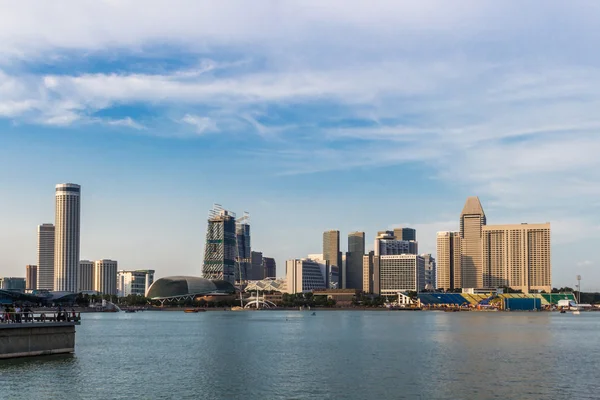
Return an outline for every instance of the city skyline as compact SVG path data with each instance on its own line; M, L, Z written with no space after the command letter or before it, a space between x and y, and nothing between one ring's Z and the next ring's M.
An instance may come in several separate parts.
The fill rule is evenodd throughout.
M473 247L482 246L482 229L490 228L515 229L521 229L528 226L528 224L524 223L525 225L512 224L494 225L486 227L486 222L487 218L481 205L480 199L476 196L469 196L467 199L460 215L460 221L458 225L468 234L468 226L471 225L475 228L478 236L476 243L469 246ZM385 231L377 231L375 238L375 245L370 248L368 246L364 246L365 256L371 249L375 249L375 255L377 255L379 243L382 243L386 241L385 239L397 239L405 236L409 239L416 239L416 229L412 228L407 228L405 223L404 226L393 225L393 229ZM340 258L344 253L344 260L346 260L347 255L346 251L348 251L351 244L350 239L357 234L362 235L364 241L364 232L348 232L348 246L345 250L341 245L340 236L340 231L334 230L328 230L322 233L323 243L322 241L324 251L326 247L338 248ZM417 242L400 241L392 243L395 246L403 245L402 249L390 250L394 254L419 254L417 247ZM429 253L435 257L440 256L441 262L439 267L446 268L445 261L446 254L439 254L440 247L440 234L453 233L441 231L436 233L436 237L435 241L436 251L424 252L426 253L420 252L420 254L425 254ZM209 213L210 217L220 219L221 214L225 213L225 215L231 214L235 222L235 213L232 213L225 210L218 204L214 204L213 207ZM239 236L239 230L241 226L246 226L248 234L248 239L245 239L249 242L249 225L247 225L247 221L249 221L248 213L245 213L241 223L234 222L231 229L235 232L234 236ZM76 267L77 273L75 285L78 291L81 286L81 277L77 275L81 274L82 263L87 263L87 260L79 260ZM76 184L68 183L70 184L56 184L57 192L67 187L79 194L81 186ZM54 225L50 224L43 224L38 226L38 263L40 259L40 246L41 244L40 229L48 227L54 228ZM79 199L76 199L76 208L71 212L77 215L76 221L79 222L80 207L79 203ZM65 207L56 202L57 212L63 213L70 210L62 209ZM465 262L465 254L463 254L459 271L463 270L465 264L469 264L469 260ZM466 239L461 240L461 252L463 252L470 247L465 245ZM262 266L262 252L257 253L253 251L251 253L261 254L261 274L263 273ZM482 271L483 267L483 260L481 260L480 265L477 269ZM535 224L529 224L531 228L535 229L539 226ZM482 258L481 250L478 250L478 257ZM469 287L474 286L467 284L466 286L462 283L461 287ZM472 220L476 221L475 225L467 221ZM479 287L485 287L484 280ZM278 276L282 276L281 272L277 272ZM464 280L464 272L458 272L463 275ZM342 274L342 270L340 267L340 275ZM439 287L445 287L444 283ZM548 226L548 230L550 225L542 225L544 226ZM285 270L282 275L286 275ZM205 275L202 271L200 275ZM414 248L411 243L415 244ZM203 271L206 267L202 267ZM364 274L362 270L360 274ZM341 275L339 279L343 279ZM28 269L29 265L26 266ZM521 288L521 286L516 287Z
M589 251L600 237L597 194L600 181L600 134L596 113L600 80L600 59L593 50L599 36L595 4L582 7L533 1L525 5L465 1L465 7L439 2L400 3L382 1L379 6L332 1L326 7L314 2L267 4L179 2L177 6L158 3L143 9L131 4L73 2L62 9L25 1L4 8L0 21L0 163L6 195L0 197L0 268L7 276L23 276L25 265L36 264L35 226L53 220L51 189L57 182L77 182L85 188L85 204L82 212L81 259L113 258L126 269L155 269L158 276L166 276L174 268L186 275L197 275L206 227L205 213L215 201L253 214L252 246L275 258L282 277L286 259L320 252L322 231L339 230L342 238L354 231L366 232L368 249L376 231L410 226L418 230L419 252L435 254L436 231L457 230L456 215L467 196L479 195L493 224L540 221L552 223L553 285L573 286L579 273L590 290L600 290L600 257ZM399 185L389 184L395 176L403 180ZM20 196L8 196L9 187ZM378 206L385 195L386 207Z

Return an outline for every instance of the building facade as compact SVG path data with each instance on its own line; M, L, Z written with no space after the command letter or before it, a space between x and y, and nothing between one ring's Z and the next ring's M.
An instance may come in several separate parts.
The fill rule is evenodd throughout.
M486 217L478 197L469 197L466 202L460 217L461 259L462 281L462 287L467 288L480 288L484 287L483 276L482 232L486 222Z
M54 262L55 240L55 226L52 224L43 224L38 226L37 268L37 290L48 290L52 291L54 288Z
M20 292L24 292L26 288L26 278L20 277L5 277L0 279L0 289Z
M121 270L117 272L117 295L120 297L126 297L130 295L145 296L145 294L154 281L154 270L137 270L129 271Z
M348 234L348 251L346 254L346 288L349 288L363 290L363 258L365 254L365 232L352 232Z
M215 205L209 213L208 224L206 236L205 253L202 274L205 279L214 280L224 280L235 285L235 273L237 252L236 233L236 220L235 213L224 209L220 205Z
M94 270L94 262L87 260L82 260L79 262L78 283L78 291L90 291L94 290L95 285L94 284L95 275Z
M436 289L437 283L437 270L436 259L430 254L421 254L421 256L424 260L424 281L426 290L432 290Z
M394 236L396 240L414 241L415 242L417 241L416 232L416 230L412 228L395 228L393 231Z
M35 265L26 265L26 285L25 289L28 290L36 290L37 288L37 266Z
M236 281L245 281L251 278L253 271L251 271L252 266L251 255L251 243L250 226L248 222L247 224L248 218L246 214L236 225L236 233L238 253L237 252L238 265L235 269L235 276Z
M57 185L55 195L56 199L55 216L55 240L54 263L54 290L74 292L77 290L78 280L77 276L79 263L80 241L80 199L81 189L79 185L69 183Z
M459 232L444 231L437 233L437 241L436 239L437 250L436 267L437 265L436 278L437 278L436 289L451 290L462 288L461 255L461 240Z
M370 294L374 294L374 251L371 251L363 256L363 282L362 287L363 292Z
M274 258L267 257L263 257L264 273L264 278L276 278L276 262Z
M342 255L340 247L340 232L337 230L331 230L323 232L323 259L328 262L330 267L336 266L339 272L339 278L338 287L344 287L345 277L344 271L339 271L342 267Z
M483 241L483 279L484 287L498 288L507 287L528 293L532 291L545 291L550 294L551 288L551 229L549 223L539 224L488 225L482 228Z
M400 240L396 239L393 231L380 231L374 242L374 252L376 256L407 254L417 254L418 250L417 242L413 241Z
M250 274L252 280L261 280L265 278L264 274L263 253L261 252L251 251L251 276Z
M101 260L95 261L94 266L94 290L104 294L113 295L117 295L117 275L118 265L117 261L105 259Z
M375 281L374 288L374 293L387 296L394 296L401 291L421 291L425 289L425 263L422 256L410 254L402 254L398 255L383 255L374 257L374 262L375 280L379 274L379 286Z
M327 287L326 276L322 273L328 269L322 267L324 266L314 260L308 259L293 259L286 262L286 280L288 293L292 294L309 292L315 289L326 289Z

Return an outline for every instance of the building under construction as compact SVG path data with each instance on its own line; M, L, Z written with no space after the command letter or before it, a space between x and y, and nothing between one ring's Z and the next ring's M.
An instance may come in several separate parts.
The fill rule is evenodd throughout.
M221 205L215 204L209 213L203 269L203 277L207 279L216 280L224 280L235 285L236 276L240 272L236 272L237 247L236 226L236 217L235 213L224 209Z

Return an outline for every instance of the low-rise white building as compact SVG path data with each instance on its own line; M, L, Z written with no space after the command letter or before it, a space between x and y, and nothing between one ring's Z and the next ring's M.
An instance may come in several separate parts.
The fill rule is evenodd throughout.
M287 260L286 265L286 274L287 292L291 294L309 292L315 289L327 289L327 265L318 262L318 261L307 258L305 259L297 259Z
M117 274L117 291L119 297L125 297L131 295L137 295L144 296L149 287L154 281L154 270L134 270L130 271L120 270Z

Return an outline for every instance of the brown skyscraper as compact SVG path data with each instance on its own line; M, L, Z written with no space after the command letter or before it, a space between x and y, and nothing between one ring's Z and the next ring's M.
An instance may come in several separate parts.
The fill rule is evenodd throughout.
M544 290L549 293L551 289L551 236L550 223L540 224L490 225L483 227L483 278L485 287L509 287L527 292Z
M37 266L35 265L26 265L26 289L29 290L36 290L37 288Z
M459 232L437 232L437 279L436 288L447 290L462 288L461 253L461 240Z
M342 258L340 248L340 232L336 230L332 230L323 232L323 260L328 261L330 266L335 266L339 268L339 280L338 287L341 288L345 287L346 272L342 270Z
M480 288L484 287L483 276L482 234L482 227L486 224L486 217L478 197L469 197L466 202L461 214L460 220L461 254L462 288Z

